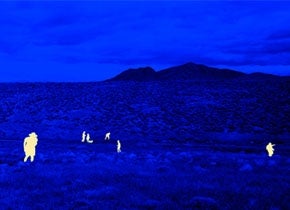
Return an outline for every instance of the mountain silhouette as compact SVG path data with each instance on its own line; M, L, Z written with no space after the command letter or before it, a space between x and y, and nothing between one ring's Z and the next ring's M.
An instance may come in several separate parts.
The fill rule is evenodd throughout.
M110 79L110 81L150 81L155 80L157 79L157 75L155 71L155 70L150 67L143 67L145 68L130 69L126 70L114 77L115 78Z
M257 80L261 79L259 80L272 79L279 78L281 77L276 75L265 73L255 72L253 73L248 74L243 78L246 79L252 79Z
M234 70L226 69L222 69L211 67L206 66L201 64L197 64L190 62L185 64L164 69L159 71L155 71L152 67L148 67L133 69L129 69L106 81L151 81L174 80L206 80L229 79L234 79L238 78L251 79L257 79L257 78L261 79L265 78L266 79L272 78L277 76L269 74L259 73L248 74Z
M158 72L156 73L158 74L160 79L165 80L182 80L201 79L230 79L240 77L245 75L244 73L232 70L214 68L199 64L190 63L186 63L186 64L165 69Z

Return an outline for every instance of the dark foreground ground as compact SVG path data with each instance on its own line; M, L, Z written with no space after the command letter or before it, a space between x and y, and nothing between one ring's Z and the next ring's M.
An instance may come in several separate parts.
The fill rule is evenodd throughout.
M238 209L279 210L290 209L290 151L289 147L290 133L289 115L290 107L290 80L281 78L272 80L252 80L148 82L62 83L4 83L0 85L0 209L167 209ZM35 163L23 163L23 139L34 130L38 135L39 141ZM94 144L81 144L81 135L84 130L91 134ZM276 145L274 157L270 158L266 155L265 147L270 141ZM123 151L120 155L116 153L116 139L121 139ZM104 142L104 136L109 130L113 141Z
M116 154L115 141L104 143L83 144L79 142L68 144L49 143L42 139L37 147L37 155L34 163L23 163L22 141L1 141L0 177L0 203L1 209L273 209L290 209L290 164L289 149L277 146L273 157L269 158L266 153L264 145L257 147L222 147L210 145L173 145L168 144L164 145L153 144L136 147L132 145L123 145L123 150L121 154Z

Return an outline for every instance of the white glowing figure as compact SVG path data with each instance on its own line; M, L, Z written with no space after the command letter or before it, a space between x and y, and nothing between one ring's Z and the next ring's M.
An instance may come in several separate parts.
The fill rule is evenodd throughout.
M86 138L86 131L83 131L82 136L82 141L80 142L85 142Z
M272 144L270 141L266 147L267 153L268 151L268 156L271 157L272 157L273 153L274 155L274 150L273 146L275 146L275 144Z
M86 141L89 143L93 143L93 140L90 139L90 134L88 133L86 137Z
M110 140L110 132L108 132L107 134L106 132L105 139L106 140Z
M120 140L117 140L117 152L120 153L121 151L121 145Z
M36 149L35 148L38 142L38 140L37 136L35 132L33 132L29 134L29 137L26 137L24 140L23 146L25 154L25 155L24 161L25 163L30 156L30 161L32 162L34 161L34 157L36 152Z

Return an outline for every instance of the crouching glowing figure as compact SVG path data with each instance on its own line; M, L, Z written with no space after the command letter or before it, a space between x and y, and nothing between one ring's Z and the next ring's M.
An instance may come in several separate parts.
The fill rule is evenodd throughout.
M117 140L117 152L120 153L121 151L121 145L120 140Z
M38 142L38 140L37 136L35 132L33 132L29 134L29 136L24 139L24 143L23 144L25 155L24 161L25 163L30 156L30 161L32 162L34 161L34 157L36 152L36 149L35 148Z
M106 140L110 140L110 132L108 132L107 134L106 132L105 139Z
M86 137L87 142L89 143L93 143L93 141L94 140L90 139L90 134L88 133Z
M267 153L268 151L268 156L270 157L274 154L274 150L273 146L275 146L275 144L272 144L270 141L266 147Z

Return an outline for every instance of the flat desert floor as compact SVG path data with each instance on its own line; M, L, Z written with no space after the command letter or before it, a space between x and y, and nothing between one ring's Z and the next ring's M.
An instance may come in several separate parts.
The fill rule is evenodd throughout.
M1 160L0 165L1 175L0 184L1 188L0 197L1 209L274 209L289 209L290 191L290 165L289 149L277 146L274 154L270 159L263 146L246 147L202 145L172 145L168 144L164 145L153 144L140 146L130 145L123 145L122 152L117 155L115 141L103 142L96 142L92 144L77 142L69 144L62 144L50 143L40 140L37 149L37 155L33 163L23 161L22 141L1 141Z

